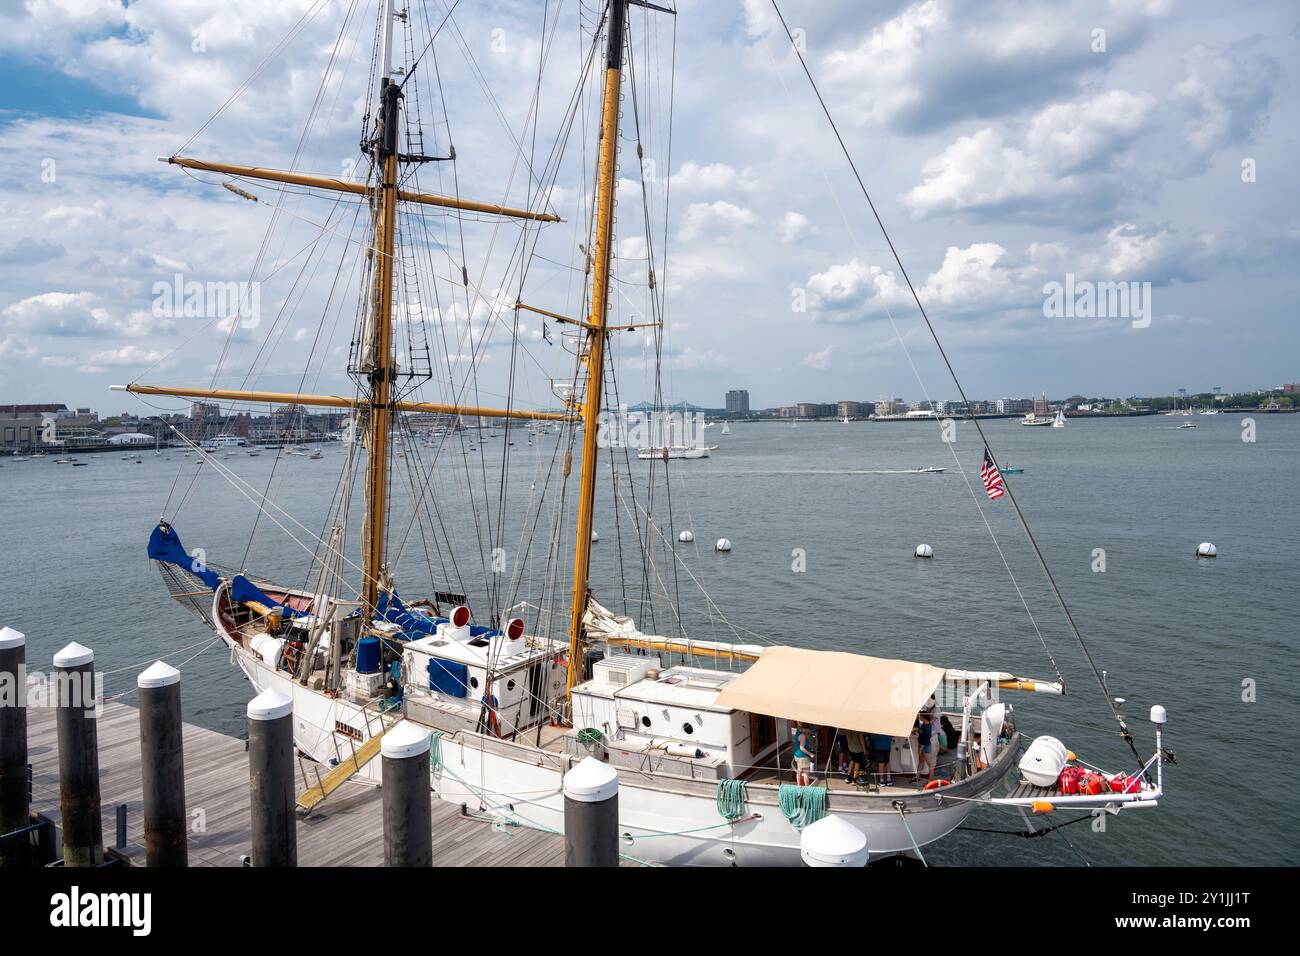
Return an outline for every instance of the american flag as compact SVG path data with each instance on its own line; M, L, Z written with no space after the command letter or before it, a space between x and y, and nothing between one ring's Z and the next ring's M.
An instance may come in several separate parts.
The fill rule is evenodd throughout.
M1005 492L1003 479L998 469L995 465L987 448L984 453L984 458L980 476L989 499L995 500L1003 496Z

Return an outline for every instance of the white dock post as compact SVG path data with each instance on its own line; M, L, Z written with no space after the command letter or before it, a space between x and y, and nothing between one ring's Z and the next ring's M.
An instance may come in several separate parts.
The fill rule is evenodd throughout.
M433 860L429 755L430 745L428 732L407 721L402 721L385 734L381 743L383 817L385 865L392 867L431 867Z
M294 750L292 700L273 690L265 690L247 705L251 802L251 862L254 867L293 867L297 865L296 827L294 781Z
M180 671L158 660L137 677L138 688L146 864L151 867L187 867L187 826L182 731Z
M60 787L60 808L63 838L63 863L65 867L95 867L104 861L99 780L93 650L73 642L54 655L52 680L56 708Z
M869 859L869 850L865 834L839 816L831 814L809 825L801 832L800 841L801 857L804 865L810 867L865 867Z
M613 767L589 756L567 772L563 779L565 847L565 866L570 867L614 867L618 865L618 774Z

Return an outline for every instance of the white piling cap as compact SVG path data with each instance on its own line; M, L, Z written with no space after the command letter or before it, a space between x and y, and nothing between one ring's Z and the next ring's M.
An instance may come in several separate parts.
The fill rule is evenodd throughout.
M806 865L812 867L864 867L869 860L869 850L865 834L839 816L831 814L806 827L801 833L800 840L801 857Z
M159 688L178 683L181 676L179 670L159 660L137 676L137 685L139 689Z
M0 650L6 650L24 646L25 644L25 634L7 626L0 629Z
M917 557L928 558L933 557L933 547L925 542L917 546L915 550L915 556Z
M291 714L293 707L291 699L273 689L268 689L250 701L247 707L247 717L251 720L274 720Z
M384 757L398 759L422 756L430 750L429 732L404 719L385 734L381 742L381 752Z
M618 775L614 768L589 755L564 775L563 782L563 791L566 797L579 802L588 803L602 802L616 795L618 791Z
M1152 723L1159 725L1164 725L1167 721L1167 713L1165 707L1157 704L1152 706L1150 712L1150 719Z
M72 642L54 655L53 666L65 668L77 667L92 662L94 658L94 651L76 642Z

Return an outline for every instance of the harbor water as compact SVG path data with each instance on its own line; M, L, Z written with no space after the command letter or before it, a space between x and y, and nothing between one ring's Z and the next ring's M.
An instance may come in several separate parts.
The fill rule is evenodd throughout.
M1300 589L1300 524L1292 489L1300 454L1300 416L1257 414L1252 442L1239 414L1187 418L1072 419L1065 429L1023 428L1013 419L981 423L1002 463L1025 471L1007 475L1053 574L1145 757L1153 751L1152 703L1168 708L1167 744L1177 755L1160 808L1078 823L1035 840L1011 835L1025 826L1017 810L979 810L962 830L925 852L931 864L1152 865L1296 864L1295 763L1286 747L1300 667L1295 602ZM969 421L945 444L935 423L770 423L708 428L710 459L671 462L671 500L660 486L652 500L607 469L597 508L592 587L606 607L635 614L644 630L750 643L785 643L1055 679L1052 657L1068 682L1068 696L1006 695L1025 734L1052 733L1088 762L1132 773L1136 768L1006 498L989 502L978 480L983 445ZM201 467L174 450L141 449L139 464L114 453L82 456L88 467L0 458L4 513L0 568L0 622L28 634L28 670L47 670L53 652L73 639L94 648L107 694L132 704L136 673L158 657L182 668L185 721L240 735L250 688L200 621L172 602L144 550L152 527L164 513L208 561L299 587L314 584L309 565L345 460L346 446L326 443L321 459L234 450ZM464 590L481 619L497 550L501 609L523 600L529 629L563 628L563 565L546 559L549 539L558 533L569 561L573 521L552 512L559 488L558 435L511 430L510 468L500 480L506 431L449 435L439 453L407 443L428 469L396 467L390 545L400 591L408 601L437 589ZM660 542L692 530L695 541L642 562L633 545L649 509ZM629 472L643 479L652 466L632 454ZM1060 811L1032 820L1036 827L1073 818ZM1217 559L1195 557L1202 540L1217 545ZM920 542L934 546L932 561L912 556ZM264 493L284 511L255 505ZM712 547L723 536L733 543L729 554ZM645 606L646 581L660 600Z

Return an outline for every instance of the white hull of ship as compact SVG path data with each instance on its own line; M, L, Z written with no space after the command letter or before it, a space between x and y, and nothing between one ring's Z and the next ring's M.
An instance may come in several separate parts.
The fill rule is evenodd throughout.
M721 825L716 803L716 782L624 771L620 773L619 812L622 854L639 860L668 865L711 865L792 866L800 864L799 832L782 816L774 787L750 787L749 816L731 825ZM564 832L562 774L575 758L523 744L461 731L449 732L440 740L441 762L431 773L431 788L444 800L530 827ZM940 792L907 795L906 827L890 797L832 790L828 809L863 831L874 858L904 853L937 841L958 827L1011 769L1011 759L1000 759L994 769L984 771L977 791L966 791L972 782L945 789L962 791L963 799L943 799ZM378 712L343 697L333 698L298 683L287 672L272 669L226 635L234 660L258 692L273 689L293 700L295 745L302 753L325 766L344 758L380 728ZM361 768L354 779L379 783L381 760L375 759ZM354 729L360 737L336 731L341 724Z

